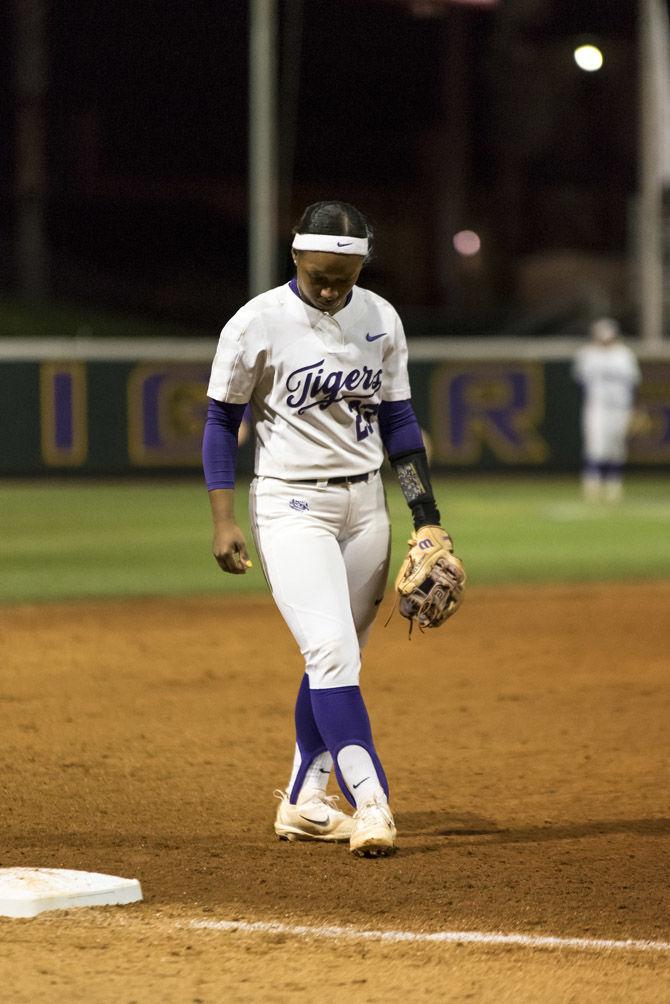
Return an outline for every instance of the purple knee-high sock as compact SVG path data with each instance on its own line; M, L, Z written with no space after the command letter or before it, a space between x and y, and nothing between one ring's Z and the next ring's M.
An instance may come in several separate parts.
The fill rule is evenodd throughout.
M349 802L355 806L355 802L340 772L337 760L337 756L340 750L347 746L354 745L363 747L369 754L372 760L381 785L388 798L388 785L386 776L374 746L369 719L359 686L349 686L322 690L310 690L311 702L316 726L333 758L337 779L343 793Z
M319 731L314 716L311 701L308 676L305 672L302 679L295 706L295 719L296 741L301 757L301 764L295 782L289 795L289 801L295 805L299 793L305 780L305 776L310 765L318 754L326 752L327 746Z

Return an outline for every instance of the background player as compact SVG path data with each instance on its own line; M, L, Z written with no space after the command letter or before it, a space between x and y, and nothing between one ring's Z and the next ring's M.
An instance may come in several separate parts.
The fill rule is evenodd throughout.
M596 500L602 497L611 502L617 501L622 495L623 466L627 457L627 437L633 411L635 388L640 380L640 370L634 353L621 341L619 325L614 319L604 317L593 322L590 327L590 343L578 351L573 368L573 375L583 388L582 421L583 451L582 491L587 500Z
M287 791L280 791L275 832L285 839L349 840L352 853L369 856L388 854L395 848L396 829L388 802L388 783L375 746L359 683L360 655L385 591L390 550L390 525L380 473L385 447L412 512L415 528L440 525L421 434L410 400L405 334L397 313L387 301L356 284L371 247L372 232L361 212L348 204L336 201L309 205L295 230L292 251L297 274L289 283L253 298L223 327L207 388L210 401L203 443L203 461L214 521L213 553L223 571L242 575L250 565L244 536L235 519L233 497L237 429L247 402L251 402L256 436L255 475L250 491L250 514L255 543L274 598L306 661L295 709L296 747ZM325 791L333 766L343 794L357 808L353 818L339 810Z

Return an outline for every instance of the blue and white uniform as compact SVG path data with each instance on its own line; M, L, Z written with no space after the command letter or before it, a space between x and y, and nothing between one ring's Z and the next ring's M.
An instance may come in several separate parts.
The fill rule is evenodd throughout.
M617 501L622 495L624 465L627 458L627 438L634 405L635 390L642 377L636 355L620 340L618 323L610 318L601 318L591 324L591 342L578 351L573 366L573 376L581 384L583 393L582 412L583 467L582 472L582 490L586 500L598 500L602 494L609 501Z
M626 437L634 402L635 389L640 380L640 369L634 353L623 343L618 342L614 344L590 344L581 349L576 358L573 371L576 380L582 385L584 396L582 416L582 428L585 460L599 465L605 463L620 465L626 460Z
M389 454L423 449L422 436L410 402L406 341L399 315L386 300L372 292L354 285L343 307L332 315L303 300L295 280L251 299L222 329L208 388L210 404L202 449L208 489L233 487L236 427L248 402L251 406L256 436L255 474L250 491L250 515L255 544L274 598L304 657L305 670L296 705L296 749L288 795L294 803L307 783L321 784L334 764L343 793L356 805L356 778L366 773L360 793L379 785L388 794L387 782L373 743L370 725L359 687L360 655L386 587L390 547L390 525L380 470L386 449Z
M208 389L211 399L242 405L251 402L256 435L255 478L250 491L251 521L255 543L276 602L304 654L311 690L359 684L360 650L383 594L387 576L390 531L380 471L384 456L377 416L383 401L404 401L410 397L405 336L397 313L384 299L369 291L354 286L349 302L333 317L300 299L295 281L256 297L236 314L222 331ZM368 476L350 485L329 483L331 479Z

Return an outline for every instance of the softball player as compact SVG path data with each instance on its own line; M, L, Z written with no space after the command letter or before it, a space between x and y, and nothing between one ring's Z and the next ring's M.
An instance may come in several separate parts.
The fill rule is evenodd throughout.
M371 231L361 212L344 202L323 202L307 207L294 233L292 253L297 275L287 284L254 297L223 327L211 372L208 413L203 442L203 462L214 522L213 554L223 571L243 575L250 566L244 535L235 521L233 495L238 425L249 401L255 428L255 474L250 491L250 517L254 539L272 595L304 657L305 669L295 706L295 755L287 789L274 792L280 800L274 827L279 838L349 842L351 851L362 856L386 855L395 849L396 829L388 801L388 783L376 749L359 684L360 656L384 593L389 563L390 527L380 469L386 451L399 476L416 527L439 523L422 437L410 400L405 334L397 313L386 300L356 284L371 247ZM325 790L333 767L342 792L356 810L353 816L343 813Z
M582 476L582 490L586 500L596 500L603 494L606 500L614 502L621 498L623 466L627 455L627 436L633 409L635 389L640 380L640 371L635 355L620 339L620 331L617 322L609 318L602 318L593 322L590 328L591 343L580 350L575 359L573 373L583 390L582 429L584 462Z

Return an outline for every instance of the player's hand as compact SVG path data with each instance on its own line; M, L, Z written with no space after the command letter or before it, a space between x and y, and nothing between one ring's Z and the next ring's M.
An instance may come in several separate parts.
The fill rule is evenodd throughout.
M252 567L243 533L237 524L232 520L217 522L214 532L212 550L215 559L222 570L232 574L245 574L247 570Z

